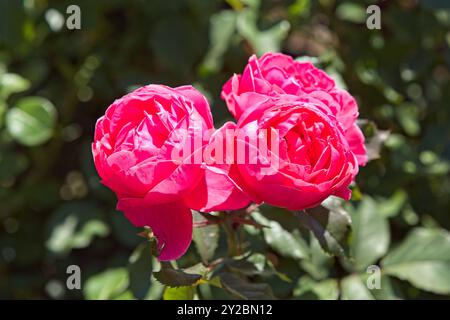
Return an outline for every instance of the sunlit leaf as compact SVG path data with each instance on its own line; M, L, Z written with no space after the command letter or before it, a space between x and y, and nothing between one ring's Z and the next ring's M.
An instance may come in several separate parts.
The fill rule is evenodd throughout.
M289 6L289 13L295 16L304 16L309 12L310 6L311 5L310 0L296 0L294 3Z
M420 132L421 129L418 117L419 117L419 110L418 106L408 103L403 103L395 108L397 118L404 131L411 136L417 136Z
M56 110L52 103L46 99L41 97L27 97L19 100L17 102L7 113L6 118L6 124L8 131L15 140L27 146L35 146L43 143L50 139L53 134L56 120Z
M126 291L122 293L117 296L114 297L114 300L134 300L135 298L132 292L127 290L128 291Z
M30 87L30 83L28 80L17 74L9 73L0 74L0 98L6 100L11 94L21 92L26 90Z
M319 242L312 232L310 232L310 237L308 255L307 259L302 259L300 262L301 267L312 277L317 280L321 280L326 278L329 275L332 264L332 257L323 250Z
M341 282L341 286L342 294L341 299L346 300L374 300L373 296L370 292L366 285L358 275L352 275L344 278Z
M222 65L222 57L228 48L236 28L236 13L230 10L224 10L210 17L210 43L208 51L202 64L202 71L209 72L216 72Z
M83 290L86 299L93 300L105 300L114 298L118 296L124 292L128 286L129 281L128 278L128 271L124 268L116 268L107 270L99 274L94 275L87 280Z
M450 236L448 232L440 229L433 229L415 228L400 245L393 250L382 260L382 264L384 272L391 275L410 282L415 286L424 290L442 294L450 294Z
M262 31L257 28L257 12L252 8L248 8L241 11L238 16L237 23L237 29L240 35L246 39L251 45L255 51L255 53L259 56L267 52L278 52L281 48L281 43L287 35L290 28L290 24L286 19L273 26L270 29Z
M178 287L174 288L170 287L166 287L164 290L163 297L164 300L193 300L195 292L195 287L189 286L181 286L183 287Z
M296 287L294 290L294 296L301 299L311 299L330 300L334 300L338 299L339 295L339 291L338 282L334 279L329 279L321 281L316 281L311 278L307 276L303 276L305 277L300 278Z
M359 275L355 274L348 276L342 279L340 284L341 290L341 299L346 300L390 300L399 298L395 292L391 282L390 278L380 273L379 284L379 288L375 287L369 286L368 277L374 276L366 273L364 273Z
M86 202L73 202L60 207L53 215L49 223L49 236L46 243L47 249L54 253L63 255L75 248L85 248L92 242L95 237L106 237L109 233L109 228L107 224L101 220L101 215L98 208L93 204Z
M366 18L366 14L365 9L364 7L358 4L350 2L344 2L339 5L336 10L336 15L339 19L355 23L360 23L365 22Z
M165 286L159 282L157 281L152 281L151 287L150 288L145 298L147 300L157 300L161 299ZM155 264L155 262L157 261L153 260L153 264Z
M291 257L295 259L299 259L303 258L307 256L307 251L306 244L299 234L298 230L295 230L292 232L286 230L277 222L266 218L258 212L254 212L253 215L254 219L259 223L267 227L268 228L263 228L264 238L267 244L282 255L287 257Z
M365 195L357 210L351 211L352 224L353 234L352 232L351 249L353 259L356 270L363 270L369 265L373 263L379 258L383 256L387 251L389 245L390 237L388 222L384 217L380 215L376 201Z
M388 218L393 217L399 214L401 209L407 201L408 197L404 190L398 189L400 190L395 191L388 199L381 199L378 201L379 213L382 216Z

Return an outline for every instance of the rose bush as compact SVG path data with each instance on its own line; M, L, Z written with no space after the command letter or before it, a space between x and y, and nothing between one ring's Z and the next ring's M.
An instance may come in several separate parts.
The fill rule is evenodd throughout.
M382 15L365 15L379 18L381 30L364 29L364 15L352 15L347 12L365 12L370 1L237 1L152 1L110 2L80 1L82 31L69 31L56 19L73 1L18 1L2 2L0 30L0 200L0 298L5 299L301 299L448 299L450 295L450 138L450 110L447 102L450 97L448 22L445 1L379 1ZM143 205L140 225L173 222L174 227L189 216L179 212L193 207L192 242L187 252L174 263L157 262L156 237L129 222L123 213L114 210L118 198L101 183L93 162L91 147L96 121L115 99L149 82L176 85L194 83L207 96L218 130L198 141L206 155L227 129L237 130L237 120L222 126L231 116L220 95L223 85L235 72L242 75L252 53L263 75L248 72L253 81L268 84L265 93L245 89L235 97L273 97L288 94L312 98L335 110L346 102L352 111L352 98L344 93L339 100L333 93L341 84L357 101L369 159L375 159L357 173L349 202L332 195L317 207L295 212L266 204L247 206L239 188L257 201L272 194L255 194L261 186L247 186L237 165L203 163L188 167L191 187L171 197L175 200L147 205L140 193L134 200ZM295 59L282 58L261 59L267 51L287 53ZM262 178L269 174L270 167L251 165ZM164 220L156 213L150 223L146 212L157 207ZM259 134L267 132L258 119L253 122ZM297 62L305 67L302 75L292 67ZM321 80L310 86L308 73ZM273 84L284 79L293 86ZM230 194L227 184L238 186ZM237 193L243 200L231 203ZM336 80L333 89L328 78ZM410 32L417 25L421 32Z

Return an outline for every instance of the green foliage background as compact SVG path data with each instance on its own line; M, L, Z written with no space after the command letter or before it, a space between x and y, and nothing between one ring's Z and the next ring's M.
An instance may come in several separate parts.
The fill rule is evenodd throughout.
M427 0L352 1L324 0L228 0L76 1L81 9L81 30L68 30L64 25L67 7L75 1L0 0L0 298L87 298L91 299L168 298L264 298L273 294L279 298L363 299L376 298L437 299L450 297L450 202L450 114L450 10L447 1ZM208 96L217 126L232 118L219 96L222 84L235 72L241 72L251 54L261 54L267 51L280 51L296 57L309 56L359 99L361 118L372 120L379 129L366 124L366 134L375 151L380 139L390 133L380 150L380 157L361 169L351 203L345 207L352 219L353 233L334 243L332 207L328 221L303 221L293 214L267 207L253 214L254 220L272 227L262 231L246 225L245 249L254 253L245 261L231 261L224 267L231 271L221 278L222 291L212 280L193 286L166 289L154 278L150 279L152 262L142 238L120 213L115 212L115 196L100 184L92 160L90 149L95 121L112 101L139 85L158 83L174 86L192 83ZM203 248L199 240L177 264L186 269L201 260L207 262L226 254L225 236L212 227L217 248ZM366 7L374 2L381 7L382 30L368 30L365 25ZM73 264L81 266L83 290L66 290L66 267ZM372 264L382 266L382 289L367 290L367 267ZM347 248L352 258L330 256L320 248L320 244L336 254ZM154 271L160 267L153 260Z

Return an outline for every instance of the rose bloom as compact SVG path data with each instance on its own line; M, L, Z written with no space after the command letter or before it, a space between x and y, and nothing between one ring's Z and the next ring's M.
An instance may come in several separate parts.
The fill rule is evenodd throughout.
M212 118L207 99L191 86L172 88L160 85L148 85L122 97L109 106L105 114L97 121L92 149L96 168L101 178L101 182L115 192L118 198L117 206L135 226L150 226L158 241L160 252L159 260L170 260L178 258L185 253L192 239L192 218L191 209L201 209L205 211L216 209L242 207L249 203L249 199L243 196L227 175L227 169L219 170L192 159L208 145L213 126ZM183 154L182 149L187 145L193 145L191 154ZM183 155L182 159L173 159L174 153Z
M265 101L267 95L272 96L283 94L289 94L301 97L306 96L314 97L324 102L335 116L342 128L351 150L358 160L358 165L365 165L367 158L364 142L364 137L356 122L358 115L358 107L356 101L347 91L337 88L333 79L309 62L294 61L290 56L278 53L266 53L259 59L255 56L251 57L242 75L234 75L224 86L222 92L222 98L226 101L228 108L238 121L247 108L255 108L261 101Z
M306 96L299 97L285 94L275 97L266 97L266 101L260 101L257 108L247 109L241 116L238 122L237 127L242 136L253 137L259 137L266 140L267 152L253 152L252 160L247 163L237 163L241 186L256 203L265 202L272 205L293 210L301 210L318 205L332 194L349 200L351 193L348 187L358 172L357 159L351 150L343 130L335 116L327 105L318 99ZM248 154L252 154L252 150L261 151L260 139L252 139L246 140L237 138L237 144L244 143Z

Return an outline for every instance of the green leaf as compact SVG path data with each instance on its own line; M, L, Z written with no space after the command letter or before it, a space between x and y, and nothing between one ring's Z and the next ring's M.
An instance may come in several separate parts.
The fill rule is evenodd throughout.
M380 215L386 218L397 216L402 208L408 200L408 196L404 190L399 189L392 194L392 196L386 199L379 200L378 203L379 209L378 211Z
M193 274L202 276L203 280L205 280L207 279L209 275L210 269L206 267L203 263L198 263L190 267L183 269L184 272L189 274Z
M332 257L323 250L316 237L310 232L309 254L307 258L300 261L301 267L312 277L317 280L321 280L326 278L329 274L332 263L333 262Z
M95 237L106 237L109 233L109 228L107 224L101 220L101 213L98 207L88 202L74 202L62 206L54 213L48 225L49 235L46 244L47 249L56 254L65 255L75 248L85 248L92 242Z
M264 267L259 264L255 264L247 260L242 259L238 260L232 259L230 259L226 261L226 266L232 271L247 276L253 276L258 275L263 276L264 274Z
M263 229L264 238L267 244L274 250L284 256L296 259L301 259L306 257L308 253L307 245L300 235L298 230L294 230L290 232L283 228L279 222L272 220L268 219L258 212L254 212L253 217L257 222L268 227Z
M73 236L71 243L72 248L84 248L88 246L96 236L101 237L106 237L109 233L109 228L107 224L100 220L92 220L85 223L78 232L76 232Z
M341 280L341 299L346 300L383 300L400 299L397 295L391 282L391 278L385 275L380 275L380 288L373 287L375 288L370 289L368 282L369 277L377 275L374 274L364 273L362 274L355 274L348 276Z
M368 267L365 273L359 274L361 280L366 286L373 297L378 300L392 300L401 298L396 289L392 281L391 277L382 274L382 270L380 269L379 273L371 271ZM370 285L375 285L376 281L380 281L379 282L380 288L374 287L371 289ZM379 280L375 278L380 276Z
M30 86L30 82L26 79L17 74L9 73L0 74L0 98L5 100L12 94L20 92L27 90Z
M18 100L15 106L9 110L6 116L6 124L8 131L15 140L24 145L29 146L35 146L43 143L50 139L53 134L56 120L56 110L52 103L46 99L41 97L28 97Z
M346 300L374 300L374 298L370 292L366 285L358 275L352 275L344 278L341 282L341 286L342 294L341 299Z
M135 298L132 292L127 290L115 297L114 296L114 300L135 300Z
M302 224L313 233L318 240L322 248L328 253L336 256L345 257L349 257L349 252L348 243L351 232L351 219L348 213L342 208L341 203L337 198L330 197L323 202L321 207L317 207L303 212L299 212L298 216Z
M307 276L304 276L299 279L297 286L294 289L294 293L293 293L296 298L307 299L332 300L337 300L339 296L339 291L338 282L334 279L329 279L321 281L316 281L311 278Z
M292 282L290 278L285 274L281 272L278 271L270 260L265 255L258 253L253 253L246 261L250 263L251 263L258 272L257 275L264 276L270 276L275 275L281 280L285 282ZM238 269L241 271L242 273L242 269Z
M243 9L244 7L244 5L241 0L226 0L226 1L234 10L239 11Z
M150 250L150 244L146 242L139 245L134 251L130 257L128 269L130 282L130 289L135 298L141 299L145 298L151 286L152 264L152 258Z
M286 37L290 28L290 24L287 20L283 20L269 29L268 30L260 31L257 26L257 19L258 15L255 8L248 8L241 11L238 16L237 23L237 29L240 35L248 41L254 49L256 54L259 56L267 52L276 52L280 51L282 42Z
M193 240L195 244L196 248L204 263L207 264L209 260L211 260L218 245L219 235L219 226L216 224L206 225L208 226L195 227L193 231ZM205 222L206 220L202 215L195 211L193 211L194 223Z
M292 4L290 5L288 9L290 14L294 15L295 16L305 16L309 11L311 5L310 0L297 0Z
M193 300L195 292L195 287L189 286L182 286L184 287L179 287L175 288L167 287L164 289L163 298L165 300Z
M419 119L419 109L416 105L409 103L403 103L395 108L397 119L405 132L411 136L417 136L420 132L421 129Z
M229 46L233 35L236 29L236 13L230 10L224 10L210 17L210 43L209 48L201 67L206 72L216 72L222 67L222 58Z
M366 13L364 8L356 3L344 2L337 7L336 11L336 15L339 19L355 23L362 23L366 21Z
M387 252L390 240L389 226L387 220L379 214L377 203L368 196L364 196L364 197L356 211L351 212L352 224L353 234L352 232L351 249L352 256L354 259L354 266L357 271L365 270L365 268L373 263Z
M245 276L254 276L269 277L275 275L281 280L287 282L291 282L288 276L276 270L276 269L270 260L268 260L266 256L262 254L257 253L252 255L245 259L229 259L225 260L225 264L227 268L237 274Z
M440 294L450 294L450 236L447 231L439 229L433 229L415 228L402 243L388 254L382 261L383 269L385 273L409 282L418 288Z
M119 296L121 294L127 289L129 283L127 270L124 268L116 268L107 270L99 274L93 276L88 279L84 287L84 294L86 299L93 300L103 300L112 299Z
M234 296L240 299L249 300L271 300L275 299L275 298L269 285L264 283L251 283L247 281L247 280L232 273L225 272L220 274L220 280L223 288L228 292Z
M145 298L147 300L157 300L161 299L165 286L160 283L161 282L156 281L152 281L151 287L150 288ZM157 264L157 262L156 258L153 258L153 265Z
M187 273L182 270L177 270L170 267L166 264L161 264L161 270L153 273L156 280L165 285L171 287L191 286L197 284L200 279L202 279L202 275L198 274Z

